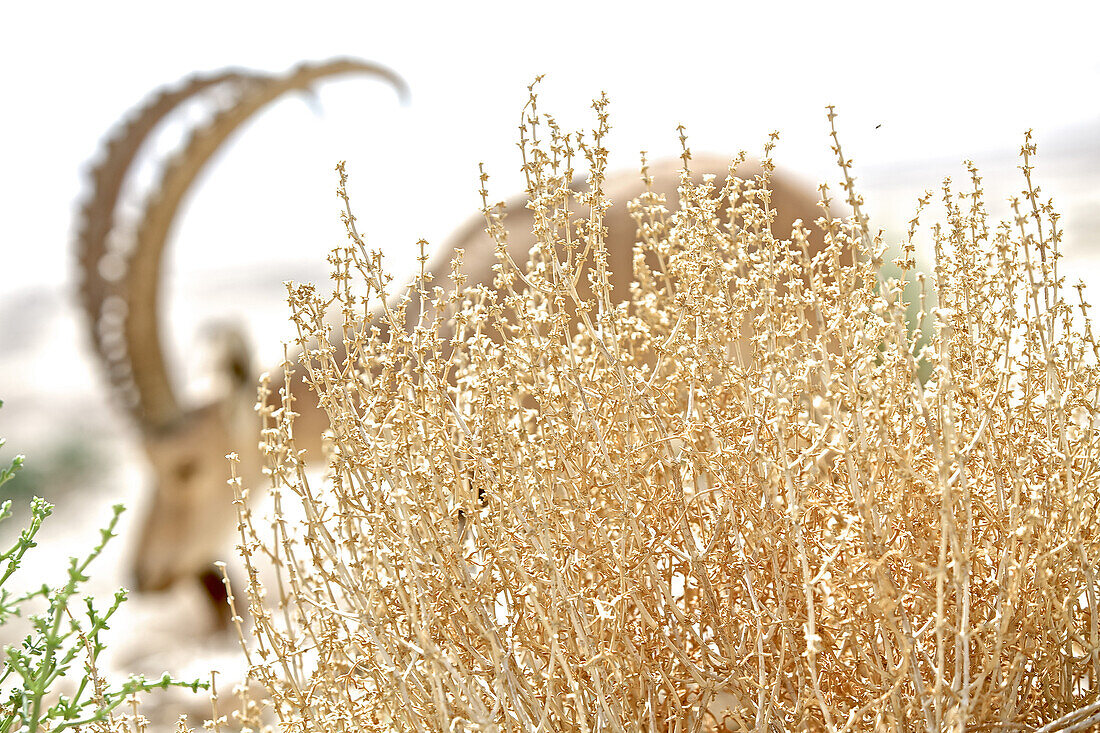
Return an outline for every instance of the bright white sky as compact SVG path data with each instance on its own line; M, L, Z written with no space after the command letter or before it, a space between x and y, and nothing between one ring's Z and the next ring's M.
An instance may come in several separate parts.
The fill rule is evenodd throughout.
M113 122L155 88L194 72L234 65L281 73L297 62L349 55L381 62L405 76L413 92L407 108L382 84L354 78L323 84L313 103L297 95L269 108L215 161L178 221L173 256L181 294L247 280L272 282L324 273L324 253L343 240L334 191L334 162L347 158L359 224L374 244L410 249L421 236L436 244L478 209L477 162L486 161L495 199L520 190L515 128L530 80L545 72L541 104L568 128L592 125L588 102L605 89L612 100L612 167L633 166L643 146L655 156L676 154L676 124L685 123L695 151L757 151L772 128L784 132L776 161L810 179L834 175L826 138L825 104L836 104L847 152L872 189L895 196L881 204L887 219L900 219L917 195L946 175L961 176L964 157L1009 172L1025 128L1035 128L1040 146L1040 179L1067 188L1072 201L1097 201L1100 57L1095 36L1100 14L1095 3L785 2L600 2L390 3L265 3L198 0L186 3L8 3L0 16L0 59L5 77L0 152L0 298L69 282L72 215L83 185L82 171ZM989 182L990 193L1001 199L1020 188L1017 178ZM1069 206L1067 229L1096 212ZM1090 157L1074 155L1076 140L1091 140Z

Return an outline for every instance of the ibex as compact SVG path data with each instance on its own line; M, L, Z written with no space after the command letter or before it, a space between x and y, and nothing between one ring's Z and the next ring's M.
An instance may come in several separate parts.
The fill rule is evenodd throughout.
M176 207L195 176L226 136L250 115L284 91L303 88L313 80L336 73L361 72L381 75L403 90L401 80L381 67L351 60L302 67L282 79L232 73L189 80L177 91L162 92L135 114L108 144L106 158L92 173L94 196L86 206L78 243L82 301L91 321L93 344L111 384L139 428L153 477L154 494L138 544L134 568L138 590L161 590L181 580L199 578L215 602L222 597L220 577L212 566L235 521L227 479L226 454L234 450L241 455L240 473L246 486L263 487L258 446L259 422L253 410L256 381L244 354L227 360L227 368L238 388L212 404L190 407L181 405L164 360L158 321L158 291L162 255ZM148 207L135 241L109 247L115 207L122 180L141 143L157 123L179 103L213 87L232 88L238 96L211 124L199 130L165 174ZM647 190L638 172L608 176L603 189L613 206L604 215L612 297L620 301L629 294L636 229L626 204ZM455 247L465 249L464 272L469 286L493 284L494 249L482 216L460 229L426 264L438 284L446 281ZM787 233L796 218L808 223L818 217L817 194L780 174L773 174L771 207L776 211L775 234ZM320 435L328 423L303 379L292 380L292 392L299 414L295 429L297 445L314 457L320 453ZM534 241L533 216L522 196L504 204L512 260L523 263ZM670 210L677 208L681 163L678 159L650 165L653 192L666 198ZM728 176L729 159L712 156L692 160L694 182L712 173L720 184ZM758 175L760 166L746 165L737 170L741 176Z

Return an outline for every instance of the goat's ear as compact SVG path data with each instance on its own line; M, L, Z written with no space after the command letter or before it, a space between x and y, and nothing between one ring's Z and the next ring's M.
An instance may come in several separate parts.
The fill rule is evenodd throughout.
M255 377L253 370L253 361L249 342L244 332L237 324L218 322L207 327L214 353L214 362L219 379L228 391L235 392L241 389L254 387Z
M223 371L227 374L234 389L242 387L252 382L252 359L243 337L240 344L241 348L234 348L223 355Z

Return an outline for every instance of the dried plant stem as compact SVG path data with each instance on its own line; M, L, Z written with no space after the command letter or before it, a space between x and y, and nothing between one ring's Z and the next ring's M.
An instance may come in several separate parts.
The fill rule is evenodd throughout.
M943 190L944 221L929 228L937 262L931 277L913 273L920 220L932 198L922 197L897 261L901 278L885 275L883 237L872 232L829 111L850 219L832 219L827 187L812 231L797 223L786 240L772 235L771 138L757 177L696 184L685 169L677 212L670 215L642 160L646 193L630 206L639 233L630 299L616 303L604 241L606 99L595 102L596 130L566 135L537 106L534 92L521 120L520 142L537 243L525 264L509 253L507 234L483 187L487 228L498 244L497 288L465 288L456 263L451 286L429 290L424 244L411 314L388 297L386 276L358 233L340 170L349 244L333 252L334 294L323 298L312 285L289 289L305 373L332 425L323 483L307 472L297 450L289 381L272 407L264 384L260 400L275 515L269 535L261 535L238 486L241 546L249 571L248 603L254 620L250 664L284 726L304 730L708 730L1083 730L1097 721L1099 654L1095 567L1100 558L1097 408L1100 368L1082 297L1083 333L1061 296L1056 217L1030 181L1030 137L1023 153L1029 212L996 226L986 220L980 176L968 165L969 191ZM591 174L587 191L570 188L581 157ZM270 598L258 578L266 563L276 572ZM335 337L327 335L326 310L343 317Z

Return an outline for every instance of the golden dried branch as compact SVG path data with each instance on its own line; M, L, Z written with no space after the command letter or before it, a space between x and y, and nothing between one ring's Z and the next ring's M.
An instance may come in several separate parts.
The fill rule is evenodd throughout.
M680 211L670 216L661 197L645 195L632 205L639 232L631 299L619 305L608 292L602 243L603 106L597 131L579 144L539 114L532 96L521 136L538 241L525 264L510 256L503 227L487 212L500 257L497 291L464 288L436 302L414 330L371 331L381 273L349 221L350 244L340 250L333 300L304 285L290 291L304 367L331 424L331 451L322 485L306 471L295 448L293 411L261 401L275 512L272 534L238 501L253 632L253 675L266 686L281 724L296 730L1024 730L1079 730L1095 718L1100 662L1095 569L1100 561L1097 351L1083 300L1075 317L1057 272L1058 218L1031 185L1013 223L988 222L976 171L965 194L943 186L944 221L933 226L935 307L920 303L934 338L918 348L904 287L920 275L882 276L883 241L871 232L838 141L835 146L855 218L817 220L824 248L812 256L802 224L781 239L770 231L769 155L754 180L681 186ZM597 172L588 194L566 186L579 155ZM326 339L325 307L342 314L343 354ZM591 297L580 293L576 262L592 261ZM259 582L266 564L274 564L275 588ZM900 262L911 264L916 222Z

